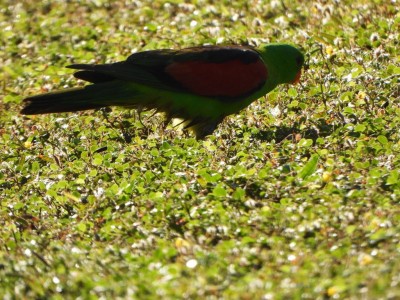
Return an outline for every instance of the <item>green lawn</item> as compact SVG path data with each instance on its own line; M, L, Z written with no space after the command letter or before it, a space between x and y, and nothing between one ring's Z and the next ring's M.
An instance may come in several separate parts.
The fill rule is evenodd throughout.
M0 8L0 299L181 299L400 299L400 289L400 15L398 2L388 0L332 1L194 1L190 4L180 1L108 1L102 0L66 1L2 0ZM164 48L177 48L205 44L248 43L254 45L265 42L288 42L298 45L306 54L308 65L300 85L280 87L239 114L229 117L212 136L200 142L172 126L162 129L162 115L142 114L141 121L135 111L118 109L28 117L19 115L22 99L29 95L83 84L72 77L72 71L63 67L72 63L101 63L122 60L135 51Z

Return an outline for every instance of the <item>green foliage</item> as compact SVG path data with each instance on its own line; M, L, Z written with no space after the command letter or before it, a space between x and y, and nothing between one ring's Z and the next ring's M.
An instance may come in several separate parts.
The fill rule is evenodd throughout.
M399 211L400 183L399 29L400 17L395 1L142 1L5 1L0 4L0 255L0 297L7 299L121 298L134 299L160 298L217 299L396 299L400 297L400 216ZM277 42L293 42L304 48L309 68L305 71L300 85L280 87L239 114L229 118L206 141L197 141L171 125L165 129L160 117L142 113L140 120L134 111L117 109L66 114L25 117L18 114L23 97L33 94L78 85L65 65L73 63L112 62L126 58L131 53L145 49L176 48L204 44Z

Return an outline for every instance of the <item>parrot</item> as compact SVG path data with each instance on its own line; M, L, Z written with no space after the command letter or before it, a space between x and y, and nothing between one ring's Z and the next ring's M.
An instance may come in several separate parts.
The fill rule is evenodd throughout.
M73 64L66 67L75 70L74 77L91 83L84 86L55 91L29 97L23 100L24 106L20 113L24 115L30 115L81 111L113 106L117 106L135 109L139 111L149 110L164 113L167 122L174 118L182 119L183 128L192 131L198 140L212 134L225 117L237 113L281 84L299 83L305 57L297 47L282 43L270 43L255 47L244 45L205 45L174 50L170 49L148 50L132 54L125 61L103 64Z

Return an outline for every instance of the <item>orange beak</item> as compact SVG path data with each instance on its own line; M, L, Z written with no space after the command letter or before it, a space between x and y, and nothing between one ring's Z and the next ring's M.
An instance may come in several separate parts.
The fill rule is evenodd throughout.
M296 75L296 76L293 82L291 83L295 84L298 84L300 82L301 74L301 68Z

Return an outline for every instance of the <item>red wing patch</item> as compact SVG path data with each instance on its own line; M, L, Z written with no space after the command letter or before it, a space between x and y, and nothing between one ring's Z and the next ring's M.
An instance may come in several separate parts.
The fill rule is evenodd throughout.
M268 77L267 70L261 59L251 63L245 63L238 59L220 63L212 63L205 61L198 60L181 62L175 62L166 67L165 71L184 87L196 94L203 96L232 97L239 97L249 93L264 83Z

